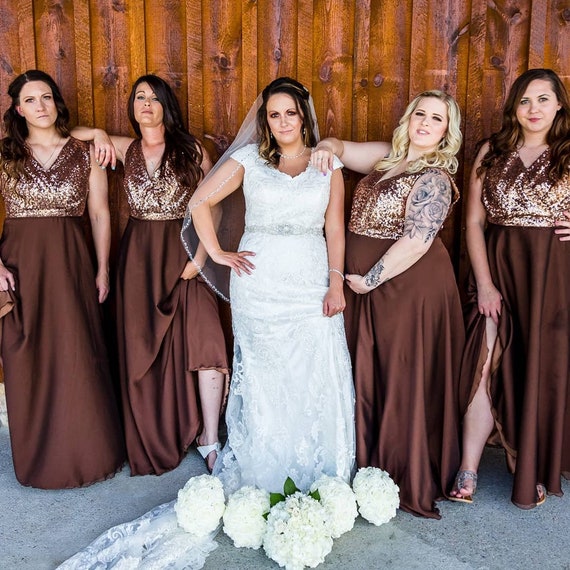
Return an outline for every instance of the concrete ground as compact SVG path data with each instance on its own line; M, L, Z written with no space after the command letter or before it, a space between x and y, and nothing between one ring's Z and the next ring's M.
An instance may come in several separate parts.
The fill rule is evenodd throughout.
M543 506L529 511L520 510L510 503L511 476L505 471L502 451L487 448L480 471L480 486L473 505L445 502L440 505L443 520L437 521L417 518L401 511L389 524L376 527L359 518L353 530L335 541L333 550L320 567L324 570L393 569L449 569L570 570L570 482L563 481L564 498L549 497ZM193 449L176 471L160 476L130 477L126 467L112 479L83 489L55 491L46 491L21 487L14 477L11 461L8 429L3 426L0 430L0 570L50 570L88 544L109 527L138 517L155 505L172 500L189 477L206 472L204 464ZM278 569L277 565L265 557L262 550L235 549L225 534L219 533L217 540L219 546L207 559L204 570L229 570Z

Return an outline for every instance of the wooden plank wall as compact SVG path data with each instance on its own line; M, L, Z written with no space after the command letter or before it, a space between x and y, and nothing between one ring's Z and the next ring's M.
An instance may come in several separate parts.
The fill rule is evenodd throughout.
M291 74L309 87L314 97L322 134L357 140L389 139L408 100L423 89L440 88L455 95L463 111L464 144L458 181L463 194L477 141L499 125L499 110L513 79L528 67L550 67L559 73L570 88L570 0L103 0L0 0L0 110L7 108L7 85L18 73L33 67L47 71L59 82L75 123L92 124L120 134L130 133L125 105L132 81L147 71L164 76L174 87L194 133L210 144L213 155L225 148L233 138L245 114L258 93L273 77ZM462 233L463 205L458 206L443 234L461 276L467 268ZM128 213L115 174L110 181L114 236L116 242ZM349 195L356 179L348 172L346 179Z

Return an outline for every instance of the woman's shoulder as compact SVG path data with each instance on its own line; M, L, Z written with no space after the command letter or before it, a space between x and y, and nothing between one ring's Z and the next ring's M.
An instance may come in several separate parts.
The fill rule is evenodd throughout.
M252 143L240 148L231 154L231 158L243 164L246 161L254 159L259 156L258 145L254 143Z

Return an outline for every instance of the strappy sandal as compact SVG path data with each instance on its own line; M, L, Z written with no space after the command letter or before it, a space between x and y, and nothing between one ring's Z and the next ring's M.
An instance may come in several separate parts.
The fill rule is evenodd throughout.
M202 446L198 444L198 437L196 443L197 450L205 461L207 469L211 474L212 470L209 466L207 460L208 456L215 451L217 455L221 450L221 445L218 441L212 444Z
M460 470L457 474L453 487L448 497L451 501L467 503L469 504L473 503L473 496L475 493L477 486L477 472L470 470ZM461 489L466 489L466 483L471 481L472 490L470 495L463 496L459 493Z

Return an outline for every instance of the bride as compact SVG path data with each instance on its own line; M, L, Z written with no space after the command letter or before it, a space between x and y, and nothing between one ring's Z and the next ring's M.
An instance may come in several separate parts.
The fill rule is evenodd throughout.
M320 170L310 165L311 149L318 142L318 130L312 100L306 88L294 79L282 77L269 84L255 102L235 140L196 191L189 205L189 215L181 234L191 259L200 241L211 258L201 269L202 277L222 296L226 296L228 275L234 337L233 373L226 415L228 439L215 464L214 472L223 482L226 495L247 484L273 492L281 492L288 476L305 492L321 474L337 476L348 482L353 472L355 452L353 383L342 314L344 307L344 186L338 158L332 170L323 175ZM131 559L134 555L133 544L150 543L138 535L153 532L141 523L170 520L170 531L156 530L160 550L153 557L174 553L165 543L177 532L171 504L162 506L134 522L112 529L87 548L91 563L103 547L119 558L127 547ZM222 236L239 210L221 203L242 186L245 199L245 230L237 252L222 249L216 228ZM217 212L226 210L220 222ZM141 559L149 554L140 552Z
M317 142L316 121L313 117L309 93L303 85L290 78L278 78L263 90L257 114L257 143L246 145L231 154L196 192L190 203L192 221L200 240L214 262L231 268L230 291L234 337L234 357L232 383L226 416L229 439L214 468L214 473L221 478L228 493L244 485L254 485L272 492L280 492L288 476L304 491L323 473L349 480L354 456L353 397L350 363L346 345L342 313L345 305L343 292L344 242L344 187L339 161L326 176L309 165L311 149ZM214 227L212 208L243 184L246 204L245 229L238 252L222 251Z

